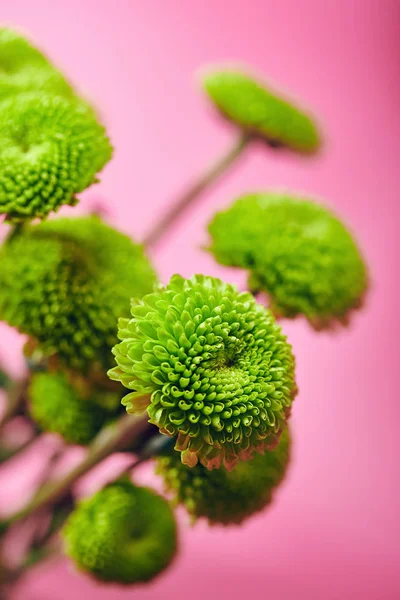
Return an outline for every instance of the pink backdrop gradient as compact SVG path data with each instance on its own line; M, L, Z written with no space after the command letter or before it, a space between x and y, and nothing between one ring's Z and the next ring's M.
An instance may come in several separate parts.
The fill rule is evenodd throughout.
M209 193L153 254L155 262L164 281L176 270L186 276L201 271L242 283L242 274L219 268L200 247L206 239L205 226L212 213L243 191L282 186L326 199L355 229L370 265L372 286L366 309L355 317L352 328L337 335L313 333L301 320L284 325L297 354L300 394L293 410L294 456L290 472L274 506L239 529L208 528L202 523L191 530L182 516L181 553L172 568L149 586L135 588L101 587L75 572L64 559L36 571L20 586L16 600L124 599L151 600L180 597L190 600L252 597L285 600L394 600L399 598L398 433L400 411L397 388L398 307L397 273L400 131L400 89L399 76L400 4L395 0L146 0L0 0L0 20L25 29L96 103L103 114L116 148L114 159L104 172L101 184L85 193L79 210L85 211L96 197L108 203L114 222L139 239L185 183L230 144L234 131L219 122L194 86L194 74L203 64L223 60L247 62L299 98L319 116L325 135L325 150L318 159L298 159L258 148L248 152L243 162ZM1 354L10 356L17 371L20 342L4 327L1 331ZM11 473L6 487L15 489Z

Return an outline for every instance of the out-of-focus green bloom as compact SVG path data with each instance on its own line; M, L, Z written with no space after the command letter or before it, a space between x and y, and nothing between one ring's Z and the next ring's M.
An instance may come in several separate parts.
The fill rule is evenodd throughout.
M63 532L66 545L66 551L80 569L104 581L129 584L151 580L169 565L176 552L177 541L176 524L172 510L166 500L149 489L136 487L127 481L120 481L108 486L89 499L80 503L70 517Z
M228 119L237 125L245 132L265 139L272 145L285 146L295 151L308 153L316 151L320 145L320 138L315 124L311 117L286 100L282 98L259 81L247 73L236 70L224 69L222 70L213 70L205 74L203 78L203 85L206 92L219 111Z
M24 37L19 33L8 28L0 28L0 102L10 96L24 92L35 91L41 93L48 93L71 98L75 95L73 90L60 72L51 64L47 58Z
M117 319L122 314L129 315L129 304L131 296L140 297L152 290L156 279L155 274L141 246L134 243L126 236L101 222L98 217L63 218L43 222L38 225L27 227L0 250L0 318L36 340L46 356L56 354L63 364L81 371L96 368L105 369L112 365L111 347L116 343Z
M103 407L100 391L98 403L95 395L89 398L82 397L74 387L67 379L66 375L61 373L42 373L33 374L29 392L30 411L34 420L43 431L57 433L68 443L83 445L89 443L100 430L106 421L114 415Z
M201 517L207 518L210 524L240 524L247 518L261 510L271 502L275 490L284 477L289 461L290 438L287 427L282 434L279 444L275 449L256 456L248 462L239 462L231 472L223 468L216 470L210 471L200 464L192 468L183 465L177 452L172 450L168 454L157 459L157 471L163 478L167 491L171 492L176 502L184 504L194 520Z
M255 452L263 452L276 446L287 419L296 389L294 378L294 360L291 347L269 311L255 301L251 294L238 292L236 288L215 278L198 275L186 280L175 274L168 285L132 304L132 319L121 318L119 324L119 337L122 341L113 350L118 366L109 372L109 376L133 391L122 400L130 414L147 410L151 422L159 427L161 432L171 436L177 436L176 449L182 452L182 462L193 467L199 461L209 469L224 466L230 470L239 460L249 460Z
M316 329L330 326L337 320L345 322L349 311L359 306L367 286L367 270L354 239L345 226L326 208L310 200L281 193L261 193L241 197L227 210L216 215L209 226L212 242L210 249L217 261L225 265L241 267L250 270L249 285L253 291L265 290L269 296L271 309L277 316L294 317L302 313Z
M18 222L32 219L36 217L43 218L64 204L76 204L77 200L75 196L96 181L95 175L101 171L112 155L112 148L103 128L98 122L93 111L84 104L57 96L45 95L38 93L28 93L10 97L1 103L0 130L0 213L5 214L10 222Z

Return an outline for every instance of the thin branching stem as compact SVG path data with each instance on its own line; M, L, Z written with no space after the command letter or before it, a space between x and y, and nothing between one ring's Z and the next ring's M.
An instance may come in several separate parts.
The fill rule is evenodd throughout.
M189 206L193 205L196 200L223 174L233 165L247 147L251 140L250 136L246 134L241 134L232 147L218 159L195 181L184 192L181 196L171 203L170 208L151 229L143 241L144 245L149 248L155 246L183 214Z
M99 433L91 444L85 457L79 464L61 479L57 481L49 482L40 489L27 506L9 518L6 522L8 526L62 500L62 498L68 494L71 488L75 483L79 479L108 456L122 449L148 428L148 420L147 416L141 417L137 417L129 415L125 415L116 422Z
M7 423L16 415L17 415L24 405L26 398L26 394L29 383L29 378L24 379L19 381L14 382L9 388L6 408L3 414L0 419L0 432Z

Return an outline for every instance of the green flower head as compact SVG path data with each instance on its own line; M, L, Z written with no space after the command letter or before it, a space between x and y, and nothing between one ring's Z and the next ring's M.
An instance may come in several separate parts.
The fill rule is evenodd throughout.
M91 441L105 423L113 416L112 412L105 409L101 398L97 401L96 395L90 398L82 397L72 384L68 380L64 373L48 373L42 372L33 375L29 391L29 400L31 416L37 424L43 431L57 433L68 443L85 445Z
M154 272L140 245L135 244L126 236L106 225L97 216L74 218L62 218L43 222L34 226L28 226L0 250L0 318L37 341L42 352L49 357L55 354L64 365L82 371L97 367L105 369L112 365L111 347L116 343L117 319L122 314L129 315L129 303L132 296L140 296L151 291L156 280Z
M248 462L239 462L231 472L223 468L216 470L210 471L200 464L192 468L183 465L177 452L171 450L168 455L157 459L157 471L163 478L167 491L171 492L176 502L183 503L194 521L198 518L205 517L210 524L239 524L271 503L275 490L284 477L289 461L290 438L287 427L283 432L278 445L275 449L256 456Z
M69 518L63 532L66 545L66 551L80 569L103 581L129 584L148 581L152 579L169 565L176 552L177 540L176 524L172 510L166 500L149 489L136 487L127 481L120 481L106 487L89 499L81 502Z
M236 70L224 69L207 72L203 78L203 86L208 96L222 114L248 134L260 137L275 146L285 146L295 151L308 153L316 151L320 144L319 134L315 124L311 117L286 100L282 98L259 81L249 74Z
M310 200L278 193L261 193L241 197L227 210L216 215L209 226L212 242L210 250L221 264L245 268L250 271L249 285L254 292L265 290L269 296L271 311L278 316L293 317L302 313L316 329L330 327L337 319L345 323L350 310L359 306L367 285L366 267L352 236L343 224L326 208Z
M36 91L42 93L48 93L68 97L74 97L74 92L63 76L48 60L40 51L30 44L28 40L20 34L8 28L0 28L0 101L10 96L23 92Z
M168 285L132 304L132 319L119 319L119 337L122 341L113 350L118 366L109 372L111 378L119 381L133 391L122 400L130 414L147 410L150 422L158 426L161 432L177 438L175 449L182 452L182 462L193 467L199 461L209 469L225 466L230 470L239 459L246 460L252 458L254 451L263 452L276 446L287 419L296 389L294 378L294 360L291 348L281 330L268 310L257 304L251 294L238 292L236 288L215 278L197 275L187 280L175 274Z
M77 201L75 194L82 191L96 181L95 176L105 165L111 157L112 149L103 127L97 121L93 111L83 104L60 97L33 93L12 97L1 103L0 134L0 213L6 214L7 219L11 222L18 222L32 219L36 217L43 218L64 204L74 205Z

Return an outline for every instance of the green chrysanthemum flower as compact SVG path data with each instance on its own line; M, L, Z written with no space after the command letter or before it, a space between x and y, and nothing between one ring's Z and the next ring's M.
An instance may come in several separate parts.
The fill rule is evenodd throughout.
M64 529L67 553L81 569L104 581L126 584L149 581L169 565L176 552L177 540L176 524L172 510L166 500L149 489L136 487L127 481L120 481L106 487L88 500L81 502L70 517Z
M355 242L346 227L326 208L310 200L277 193L264 193L241 197L227 210L216 215L208 228L212 238L211 251L220 263L250 270L250 287L255 291L264 290L268 293L272 311L277 315L288 317L304 314L315 328L331 326L336 319L345 322L349 311L359 306L367 286L366 267Z
M119 336L122 342L113 349L118 366L109 372L111 378L119 381L133 391L122 400L130 413L147 411L151 422L159 427L161 432L173 436L178 436L175 448L182 452L182 461L192 467L199 461L209 469L218 468L223 464L230 470L239 459L246 460L252 458L254 451L261 452L276 445L287 418L296 389L294 379L294 361L290 345L268 310L257 304L251 294L238 292L236 288L218 279L197 275L188 281L175 274L168 285L134 303L131 309L132 319L119 319Z
M83 398L67 379L64 373L34 373L29 390L30 411L34 420L43 431L58 433L68 443L85 445L90 442L99 431L106 421L114 416L102 406L102 398L98 403L95 396L91 398Z
M8 97L22 92L35 91L42 93L48 93L68 97L74 97L74 92L63 76L48 60L40 51L30 44L28 40L18 33L8 28L0 28L0 102Z
M105 165L111 157L112 149L103 127L98 123L92 110L83 104L55 96L30 93L9 98L1 104L0 133L0 213L6 214L9 221L16 222L37 217L43 218L64 204L77 204L75 194L82 191L96 181L95 176Z
M194 521L201 516L207 518L210 524L240 524L247 518L266 507L272 500L274 491L282 480L286 472L289 460L290 439L287 427L282 434L279 444L275 449L262 455L256 455L251 461L238 463L233 470L229 472L223 468L211 472L198 463L193 469L183 465L177 452L173 451L157 460L157 472L163 477L167 491L172 492L176 502L183 503Z
M0 250L0 318L36 340L46 356L56 354L64 365L83 371L97 367L105 369L112 365L111 347L116 343L117 319L122 314L129 315L129 303L132 296L139 297L152 290L156 281L154 272L141 246L135 244L126 236L106 225L97 217L63 218L43 222L38 225L27 227Z
M278 96L261 82L243 72L228 69L209 72L203 77L203 86L209 97L223 115L247 133L266 139L272 145L285 146L295 151L302 152L315 152L321 144L316 126L311 117L303 112L286 100Z

